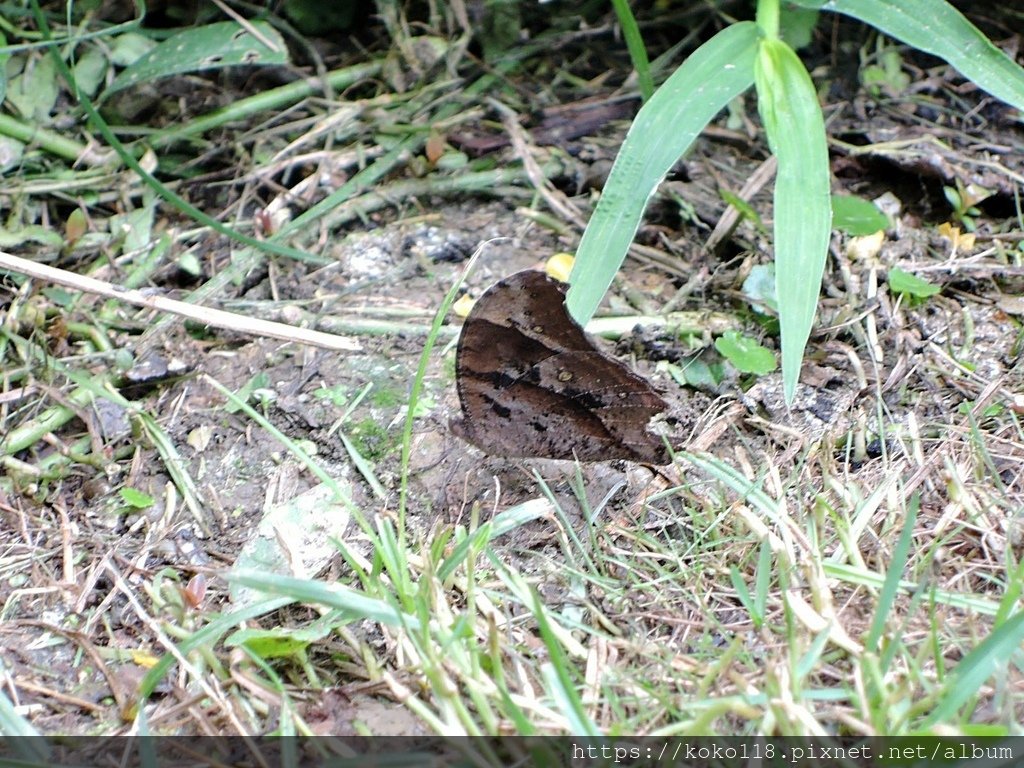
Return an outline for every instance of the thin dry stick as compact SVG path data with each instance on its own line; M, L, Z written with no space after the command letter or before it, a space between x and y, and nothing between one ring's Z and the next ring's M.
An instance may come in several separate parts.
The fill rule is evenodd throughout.
M181 316L209 326L232 330L252 335L293 341L332 350L347 351L357 351L362 348L357 341L350 338L245 316L158 296L148 295L142 291L123 288L114 284L37 263L0 251L0 270L7 270L74 289L123 301L131 304Z
M246 19L229 7L221 0L213 0L214 4L218 6L224 13L234 20L268 48L275 52L279 51L279 47L261 33Z
M491 101L501 112L503 125L508 133L514 152L521 161L530 181L552 209L566 220L570 221L580 230L585 229L585 221L576 206L561 192L554 187L531 152L527 133L517 121L515 113L500 102Z

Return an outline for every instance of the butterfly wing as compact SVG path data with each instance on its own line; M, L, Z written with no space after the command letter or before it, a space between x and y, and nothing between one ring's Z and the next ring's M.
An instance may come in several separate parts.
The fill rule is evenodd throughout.
M669 455L661 439L646 431L649 420L668 406L648 383L617 361L600 352L568 313L564 304L564 286L540 272L520 272L492 286L477 302L463 326L456 354L457 386L464 420L451 424L455 432L488 453L504 456L591 460L627 459L667 464Z

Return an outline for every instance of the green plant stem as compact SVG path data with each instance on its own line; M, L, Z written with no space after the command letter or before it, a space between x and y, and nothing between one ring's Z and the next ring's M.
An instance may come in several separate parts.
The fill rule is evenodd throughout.
M196 118L185 125L175 125L150 134L145 144L157 149L200 135L235 121L239 121L261 112L273 110L311 96L322 90L317 80L300 80L241 100ZM11 116L0 114L0 134L40 148L56 156L72 162L81 162L88 166L97 166L110 163L115 157L112 153L95 151L52 130L23 122ZM376 76L380 71L382 64L375 62L339 69L327 74L327 82L332 88L343 89L362 79ZM134 157L142 154L144 146L130 148Z
M299 80L240 100L196 118L185 125L172 126L149 135L145 143L154 148L161 148L179 141L197 136L232 122L243 120L259 113L275 110L322 92L326 89L317 78ZM377 61L332 71L327 74L326 83L331 89L342 90L360 81L377 76L383 65Z
M112 154L98 152L48 129L25 123L9 115L0 114L0 134L8 136L27 145L36 146L51 154L73 163L81 162L89 166L96 166L110 161Z
M45 435L58 429L76 416L76 412L70 407L60 405L50 407L31 420L11 430L0 444L0 456L13 455L33 445ZM79 408L85 408L93 399L92 393L84 389L76 389L65 398L67 402Z
M409 400L402 436L400 472L401 481L399 494L398 517L398 533L400 545L404 546L404 539L406 531L405 518L408 496L409 465L412 453L412 434L418 403L429 366L430 358L434 345L438 339L445 319L455 299L462 282L461 276L449 289L437 311L424 344L417 369L410 389ZM463 271L463 276L471 270L482 250L478 249Z
M136 17L127 21L92 31L87 31L76 27L71 34L55 38L39 32L16 27L10 23L12 19L27 16L32 13L20 7L16 9L11 4L6 4L0 17L0 29L13 36L26 40L36 40L43 37L39 42L13 43L3 46L4 51L9 54L45 48L53 44L64 46L71 45L80 45L84 42L103 37L112 37L136 29L141 25L145 12L144 4L139 0L132 0Z
M518 182L529 182L528 175L522 166L464 173L453 176L436 176L423 179L408 179L368 192L357 197L347 195L330 206L316 205L288 226L289 230L308 226L307 215L329 213L325 220L327 226L334 227L394 204L396 200L414 199L416 195L451 195L461 193L487 194L506 200L518 197L525 198L530 196L530 189L512 186ZM542 166L544 178L553 178L565 167L556 160ZM326 199L341 195L343 188Z
M758 0L756 14L756 23L767 39L777 39L779 36L780 24L780 11L779 0Z

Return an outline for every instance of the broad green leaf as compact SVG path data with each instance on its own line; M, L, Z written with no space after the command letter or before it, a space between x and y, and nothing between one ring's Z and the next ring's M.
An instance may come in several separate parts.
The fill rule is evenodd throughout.
M29 243L35 243L58 248L63 245L63 236L51 227L40 225L29 225L11 230L5 229L0 221L0 248L13 248Z
M248 22L250 30L234 22L219 22L181 32L169 38L141 57L117 76L104 95L109 95L124 88L171 75L241 65L283 64L287 62L287 48L280 34L267 22Z
M725 378L724 366L719 361L709 364L699 357L695 357L681 363L659 363L657 370L666 371L677 383L700 389L714 390Z
M345 406L352 400L352 395L349 387L345 384L340 383L328 388L322 386L313 392L314 397L327 401L336 407L340 408Z
M757 340L734 331L728 331L715 341L715 348L725 357L741 372L762 375L769 373L777 368L774 354L768 349L759 344Z
M202 265L197 255L191 251L185 251L175 261L177 266L185 273L194 277L199 277L202 273Z
M108 59L96 48L89 47L75 63L73 70L75 82L80 89L90 96L95 95L103 81L108 65Z
M8 170L16 169L20 166L24 156L25 146L22 142L7 136L0 136L0 174L6 173ZM1 72L0 74L0 83L3 80Z
M996 417L1002 414L1008 409L1000 403L995 403L983 407L977 417L979 421ZM976 405L976 401L964 401L959 404L956 409L957 413L966 417L971 417Z
M517 2L488 3L482 7L483 13L476 35L480 41L485 61L495 63L501 60L519 41L523 25L521 4Z
M325 622L324 617L307 626L299 627L274 627L267 629L257 629L247 628L239 630L226 637L224 641L225 647L231 648L243 645L263 659L290 657L302 652L311 644L321 640L333 630L332 622L345 623L340 615L335 615L331 623Z
M905 294L918 299L927 298L940 292L942 288L914 275L897 268L893 268L888 271L887 281L892 292Z
M873 97L877 97L882 94L897 96L904 94L911 84L911 78L903 69L903 58L897 50L891 48L879 54L879 63L864 68L861 73L862 82Z
M251 631L240 637L241 632L228 639L234 642L224 644L228 647L244 644L248 649L263 659L284 658L292 656L308 648L309 642L288 637L282 633L275 634L271 631L259 633Z
M888 217L871 202L855 196L845 195L832 195L833 227L854 236L864 236L886 229L891 225Z
M116 37L109 51L109 57L112 64L119 67L129 67L134 64L145 55L153 50L158 44L150 38L137 32L127 32Z
M151 507L155 502L153 497L139 490L126 486L119 489L119 494L124 502L137 509L145 509Z
M160 661L149 670L139 684L137 690L140 700L148 698L179 658L185 656L198 649L206 649L214 647L223 635L251 619L272 613L292 602L290 598L274 598L233 610L207 616L209 622L190 635L175 642L178 654L166 653Z
M815 10L783 7L781 15L781 38L794 49L799 50L810 44L813 38L813 32L820 14Z
M25 63L22 71L10 80L7 91L7 100L26 121L44 123L49 122L49 117L55 105L58 96L57 67L51 56L40 56L31 55Z
M827 0L794 0L796 5L841 13L856 18L917 49L943 59L984 90L1003 101L1024 110L1024 70L994 44L955 8L943 0Z
M791 402L798 382L803 353L814 320L831 231L830 173L824 120L810 76L793 50L782 40L763 40L756 60L755 75L759 108L769 144L778 161L774 198L774 234L776 289L780 326L784 391L787 402Z
M319 572L339 552L335 542L342 539L351 521L351 516L344 504L336 499L332 488L322 483L288 500L270 505L265 509L254 534L250 536L239 554L229 573L252 571L270 577L289 574L298 567L305 573ZM258 590L231 583L228 590L234 605L247 605L267 596Z
M281 9L293 24L303 35L317 37L327 37L331 34L348 29L352 24L358 4L354 2L338 2L326 3L321 0L289 0L281 5Z
M152 240L152 232L157 200L150 200L147 204L126 213L112 216L109 223L110 232L116 238L123 238L122 252L128 254L139 253L149 246Z
M741 22L727 27L697 49L662 85L638 113L621 147L600 199L584 233L570 278L567 306L572 316L583 325L589 321L620 267L641 220L646 204L664 176L691 145L701 131L729 102L752 84L755 57L759 35L756 25L751 22Z
M774 265L756 265L752 267L742 286L742 293L749 301L752 309L759 314L768 314L769 311L777 313L778 307L776 296L775 277L775 270Z
M80 298L80 293L73 293L58 286L49 286L41 290L44 296L56 305L69 311L72 311L75 305Z

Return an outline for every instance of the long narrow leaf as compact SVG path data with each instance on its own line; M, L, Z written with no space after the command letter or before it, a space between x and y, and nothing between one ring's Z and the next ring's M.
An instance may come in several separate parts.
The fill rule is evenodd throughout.
M718 112L753 83L754 62L759 34L752 21L730 25L696 50L664 83L638 113L623 143L598 203L581 241L570 279L567 306L572 316L583 325L590 320L620 266L639 225L645 206L661 180Z
M810 76L793 50L783 40L763 40L754 68L759 108L769 144L778 161L774 198L774 233L776 288L780 324L784 391L788 403L792 401L799 376L803 352L813 324L830 237L831 215L829 162L824 120Z
M230 574L230 581L274 595L281 595L303 603L320 604L333 608L349 611L371 621L389 626L418 628L421 622L414 616L403 613L389 603L338 583L327 583L313 580L253 571L240 572Z
M920 496L914 495L907 507L907 512L902 532L892 553L883 588L878 596L875 613L870 629L864 644L867 651L877 654L887 621L893 612L900 585L900 578L904 571L912 544L916 518L920 504Z
M823 3L818 0L795 0L796 5L841 13L858 19L915 48L943 59L978 86L999 99L1020 109L1024 109L1024 70L994 44L955 8L943 0L832 0Z
M4 692L0 691L0 734L4 737L18 737L9 739L9 759L17 758L26 762L39 760L41 764L45 764L50 755L50 744L46 739L38 738L40 734L34 727L23 715L19 714L14 705L7 697Z
M653 94L654 90L649 61L637 22L626 0L612 0L612 4L618 19L631 58L637 75L638 86L642 97L644 101L649 100Z
M288 62L288 49L280 33L267 22L250 20L245 28L235 21L212 23L184 30L165 40L120 73L106 90L105 97L124 88L176 74L242 65L282 65Z
M1024 637L1024 611L1016 614L996 629L977 646L961 659L951 674L946 677L943 694L939 699L936 707L925 721L924 728L955 718L957 712L971 697L979 695L982 685L1007 664L1013 654L1018 653Z

